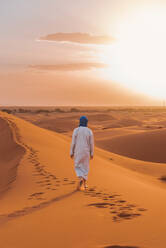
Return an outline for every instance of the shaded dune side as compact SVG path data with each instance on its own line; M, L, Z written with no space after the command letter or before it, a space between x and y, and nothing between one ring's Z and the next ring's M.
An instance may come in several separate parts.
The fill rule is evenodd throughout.
M4 119L0 117L0 135L1 139L0 146L0 196L7 190L10 188L11 184L15 181L17 173L17 168L23 155L25 152L24 148L18 144L16 142L13 135L8 123Z
M151 131L140 133L121 136L115 137L111 139L107 139L98 141L96 143L97 146L101 147L101 148L117 154L135 159L140 160L159 163L166 163L166 129L162 129L162 130Z

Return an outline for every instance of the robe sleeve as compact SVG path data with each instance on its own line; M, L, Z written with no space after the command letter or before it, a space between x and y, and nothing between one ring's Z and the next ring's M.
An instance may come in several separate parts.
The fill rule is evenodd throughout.
M91 130L90 139L90 155L93 156L94 154L94 138L93 133Z
M70 153L71 156L74 155L74 151L76 142L76 130L74 130L72 136L72 140L71 144Z

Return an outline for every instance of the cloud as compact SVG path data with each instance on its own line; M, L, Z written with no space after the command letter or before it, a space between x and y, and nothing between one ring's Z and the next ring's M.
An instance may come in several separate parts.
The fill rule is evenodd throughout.
M100 69L108 67L106 64L100 63L70 63L68 64L63 64L47 65L30 65L29 68L40 70L57 71L78 71L91 70L95 68L96 69Z
M83 44L103 45L107 45L111 44L114 40L114 38L110 36L97 36L86 33L56 33L54 34L50 34L46 36L40 38L40 40L54 41L61 42L69 42Z

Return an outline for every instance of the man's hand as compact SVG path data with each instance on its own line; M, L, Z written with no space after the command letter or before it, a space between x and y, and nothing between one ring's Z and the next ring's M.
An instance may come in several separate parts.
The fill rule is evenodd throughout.
M73 160L74 155L72 154L70 156Z

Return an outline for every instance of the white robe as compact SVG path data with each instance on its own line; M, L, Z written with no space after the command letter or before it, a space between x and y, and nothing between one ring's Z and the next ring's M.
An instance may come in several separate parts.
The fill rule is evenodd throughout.
M93 134L92 130L87 127L83 127L81 126L79 127L74 129L72 137L72 141L71 146L70 155L74 155L74 160L75 170L78 177L82 177L87 180L89 169L89 164L90 156L93 156L94 152L94 141Z

